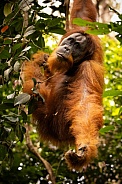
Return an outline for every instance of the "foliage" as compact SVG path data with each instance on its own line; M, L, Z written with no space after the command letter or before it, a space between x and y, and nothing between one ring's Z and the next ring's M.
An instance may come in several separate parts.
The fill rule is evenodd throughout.
M98 35L104 35L109 33L113 31L116 32L116 37L122 44L122 14L120 14L116 11L114 9L114 12L116 12L118 16L118 17L120 20L113 23L114 22L109 22L111 23L107 24L96 22L92 22L86 21L82 19L78 18L74 19L73 23L78 25L81 26L88 26L89 28L86 32L86 33Z
M28 183L47 183L48 174L43 164L27 149L24 137L26 131L25 127L25 123L30 124L30 115L25 114L25 110L29 106L25 103L29 100L30 96L21 93L21 82L19 78L20 67L23 60L29 59L31 54L41 49L50 52L51 50L46 44L45 40L51 37L52 33L57 33L64 34L64 18L60 17L58 18L53 15L49 15L42 12L46 5L44 6L39 6L37 2L32 0L28 1L28 5L23 1L6 1L1 1L0 14L1 33L0 36L0 174L0 184L11 183L19 183L23 184ZM101 138L101 142L98 159L88 166L87 170L81 173L78 173L74 171L69 171L63 157L63 151L49 144L47 147L44 142L39 143L39 139L35 127L31 127L31 139L36 147L37 146L42 157L49 161L56 177L56 183L96 183L100 184L107 183L120 183L121 179L121 175L122 151L121 143L122 137L121 129L122 121L122 85L121 87L122 79L122 71L121 67L122 63L122 48L120 47L120 43L107 37L103 37L102 40L105 52L105 66L106 70L105 79L105 91L103 101L105 112L104 117L105 121L104 126L100 131ZM120 27L121 23L117 22L115 23L111 23L106 26L104 30L110 29L118 32L120 42L122 34ZM58 9L59 11L64 13L64 9L63 6L57 7L52 6L52 12ZM99 30L103 33L107 33L100 28L105 25L98 24L99 29L96 33L99 34ZM17 94L21 94L19 98ZM45 1L47 4L49 1ZM25 105L20 105L24 103Z

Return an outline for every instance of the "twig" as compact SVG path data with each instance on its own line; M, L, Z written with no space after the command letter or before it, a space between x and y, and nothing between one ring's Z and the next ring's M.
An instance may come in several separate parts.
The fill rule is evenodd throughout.
M37 157L41 162L43 162L44 165L47 170L47 171L49 174L49 180L53 183L51 184L55 184L55 177L53 173L52 168L49 162L46 161L39 153L37 149L38 148L34 146L30 138L29 132L30 126L27 124L25 125L26 131L25 137L27 146L31 153Z
M39 85L39 83L43 83L54 77L56 74L53 75L42 81L37 82Z
M119 16L120 16L120 13L111 7L109 5L110 10L111 10Z

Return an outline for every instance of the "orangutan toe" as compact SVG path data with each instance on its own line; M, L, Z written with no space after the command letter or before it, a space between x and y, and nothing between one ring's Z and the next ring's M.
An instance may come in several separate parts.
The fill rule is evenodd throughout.
M78 156L82 156L86 153L88 149L87 150L87 145L79 145L78 148L77 154Z

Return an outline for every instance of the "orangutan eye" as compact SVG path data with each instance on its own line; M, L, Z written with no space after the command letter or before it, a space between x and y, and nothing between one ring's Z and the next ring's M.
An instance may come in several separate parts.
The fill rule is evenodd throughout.
M74 49L79 49L80 47L80 45L77 41L74 45Z
M66 40L70 43L68 44L73 44L75 42L74 38L71 37Z

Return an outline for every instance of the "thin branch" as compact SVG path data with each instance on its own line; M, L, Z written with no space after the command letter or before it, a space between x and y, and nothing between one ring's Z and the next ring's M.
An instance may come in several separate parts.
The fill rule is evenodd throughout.
M47 171L49 174L49 180L53 183L51 184L55 184L55 177L53 173L52 168L49 162L46 161L39 153L37 147L34 146L30 138L29 132L30 126L27 124L25 125L26 131L25 137L27 146L31 153L37 157L41 162L43 162L44 165L47 170Z
M42 81L37 82L38 84L43 83L49 80L55 76L57 74L55 74Z
M110 10L111 10L119 16L120 16L120 13L114 9L110 6L109 5Z

